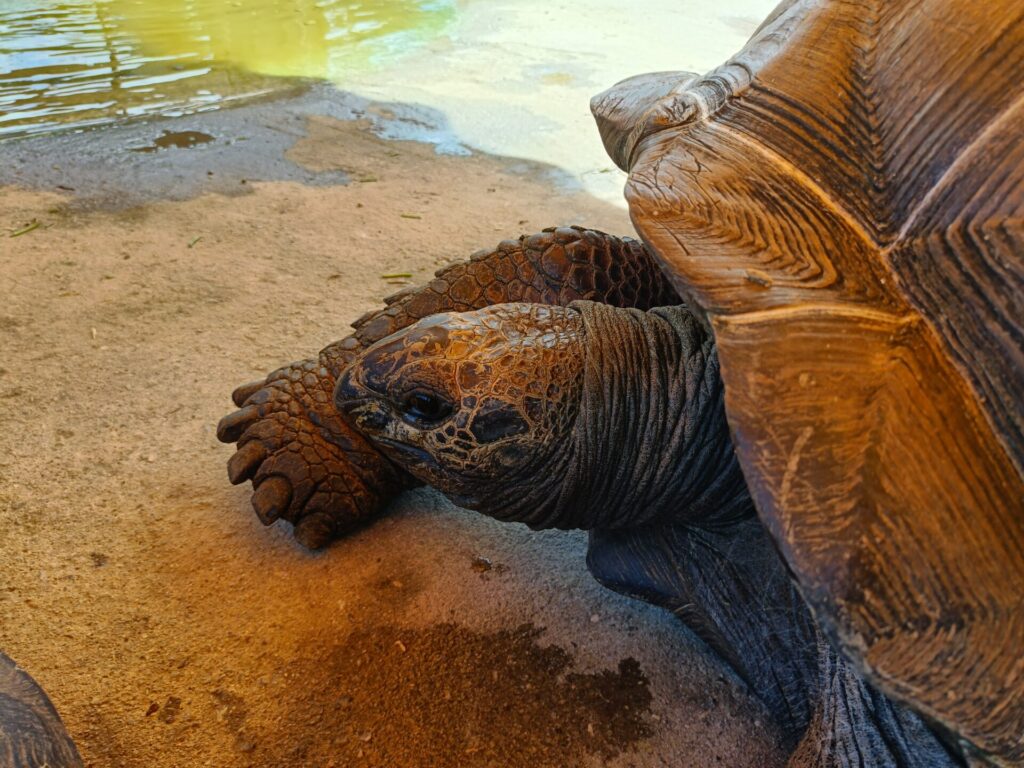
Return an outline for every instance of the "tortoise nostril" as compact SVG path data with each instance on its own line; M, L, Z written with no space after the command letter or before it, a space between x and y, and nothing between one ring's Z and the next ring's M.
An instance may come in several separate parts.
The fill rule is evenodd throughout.
M370 407L360 411L356 415L356 421L359 427L370 432L375 432L384 430L388 424L389 420L385 413L377 408Z

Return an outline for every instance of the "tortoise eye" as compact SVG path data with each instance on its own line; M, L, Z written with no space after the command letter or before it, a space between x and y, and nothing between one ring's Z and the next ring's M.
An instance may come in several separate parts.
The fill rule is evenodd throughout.
M415 425L430 425L437 424L451 414L454 410L453 404L431 392L420 389L406 394L402 399L400 408L404 416Z

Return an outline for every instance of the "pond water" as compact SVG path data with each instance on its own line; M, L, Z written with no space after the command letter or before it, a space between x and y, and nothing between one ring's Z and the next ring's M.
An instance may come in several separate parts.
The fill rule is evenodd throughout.
M465 145L486 151L547 162L560 167L584 187L606 199L621 200L622 175L607 160L589 114L589 97L623 78L639 72L678 69L704 72L736 52L774 5L774 0L649 0L635 4L612 0L187 0L0 0L0 138L67 128L79 129L142 115L176 116L220 108L231 101L294 87L294 77L322 79L371 99L419 104L439 110L457 141L446 142L439 150Z
M216 107L231 99L263 93L282 87L281 77L343 78L346 72L367 68L409 51L442 30L455 16L452 0L384 0L357 2L338 0L11 0L0 2L0 135L39 132L70 125L82 127L142 114L174 115Z

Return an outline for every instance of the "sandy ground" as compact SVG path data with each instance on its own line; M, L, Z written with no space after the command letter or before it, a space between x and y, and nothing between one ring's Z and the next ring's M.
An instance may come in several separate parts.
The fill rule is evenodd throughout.
M291 99L175 121L173 129L207 131L215 140L192 148L135 154L170 124L146 124L0 144L0 226L15 230L35 219L42 225L16 238L0 237L0 645L47 688L90 766L682 766L774 766L780 760L758 707L671 616L603 590L586 574L582 535L532 532L454 508L428 489L406 494L383 520L317 555L295 546L286 526L263 528L249 509L247 489L228 485L224 465L232 450L213 436L232 387L345 334L346 324L396 290L381 274L408 271L421 283L438 267L504 238L568 222L628 233L625 211L561 187L550 169L487 156L440 157L426 144L382 140L374 134L395 112L318 89Z

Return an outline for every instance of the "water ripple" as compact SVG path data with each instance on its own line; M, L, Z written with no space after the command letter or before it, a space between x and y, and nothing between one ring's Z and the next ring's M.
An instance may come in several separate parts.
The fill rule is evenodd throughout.
M363 71L407 53L443 31L455 16L455 0L244 0L117 0L5 0L0 8L0 137L36 133L67 127L87 127L141 114L176 115L212 108L227 100L287 87L280 77L330 78L343 83L346 72Z

